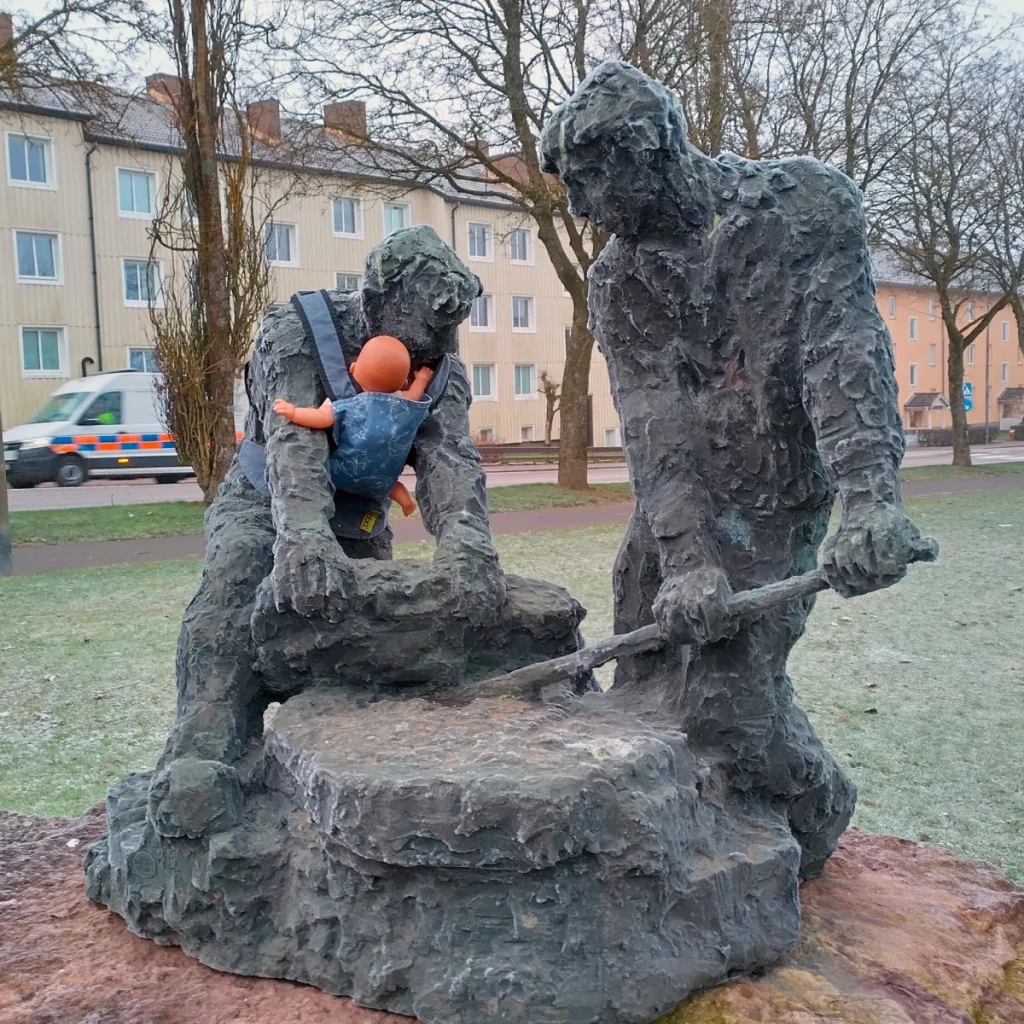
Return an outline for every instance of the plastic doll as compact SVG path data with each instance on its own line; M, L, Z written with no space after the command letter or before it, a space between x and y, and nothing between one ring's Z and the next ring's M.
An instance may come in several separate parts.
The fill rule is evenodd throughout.
M275 401L273 411L296 424L314 429L332 429L335 446L328 459L328 469L336 489L373 498L389 497L400 505L405 516L411 515L417 507L408 490L399 480L419 428L429 413L432 402L424 396L434 372L426 366L417 370L410 386L401 391L410 380L411 356L405 345L394 337L382 335L368 339L348 373L363 391L353 397L332 401L328 399L318 408L298 407L280 398Z

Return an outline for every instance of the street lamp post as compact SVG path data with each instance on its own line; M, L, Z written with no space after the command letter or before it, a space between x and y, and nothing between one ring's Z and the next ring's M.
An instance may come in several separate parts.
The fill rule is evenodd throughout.
M985 327L986 348L985 403L985 445L989 444L991 440L989 423L990 397L990 366L991 360L990 337L990 331L991 321L989 321ZM986 315L990 306L990 299L987 304Z

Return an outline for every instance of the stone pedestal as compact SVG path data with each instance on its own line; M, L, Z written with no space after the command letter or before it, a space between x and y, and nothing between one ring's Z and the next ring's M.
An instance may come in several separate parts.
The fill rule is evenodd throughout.
M487 698L458 708L420 700L387 700L361 707L338 691L316 689L287 700L267 729L261 770L249 780L239 823L202 838L159 836L146 813L150 775L128 776L108 796L109 835L91 850L87 866L88 894L122 915L137 933L181 948L204 963L224 971L302 981L367 1006L418 1017L428 1024L647 1024L694 990L774 961L798 938L798 847L781 815L758 806L739 806L712 771L693 758L682 734L659 722L633 716L600 694L558 707Z

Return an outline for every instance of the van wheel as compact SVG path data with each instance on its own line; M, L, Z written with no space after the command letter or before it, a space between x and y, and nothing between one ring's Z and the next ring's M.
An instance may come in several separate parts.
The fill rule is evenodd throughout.
M69 455L62 458L58 464L56 475L56 483L62 487L77 487L84 483L87 478L88 473L83 461L77 456Z

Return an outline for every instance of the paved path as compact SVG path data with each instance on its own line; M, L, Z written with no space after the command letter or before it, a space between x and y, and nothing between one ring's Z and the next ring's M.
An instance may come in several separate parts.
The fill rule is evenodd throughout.
M46 571L116 564L134 563L202 557L204 553L204 539L201 535L131 540L108 541L15 547L13 554L14 575L23 575ZM627 523L632 510L632 503L496 513L490 517L494 534L519 533ZM1024 489L1024 473L1001 476L918 481L904 484L903 497L923 497L949 493L1015 489ZM420 518L392 521L397 542L430 540Z
M92 481L79 488L59 488L54 485L42 485L33 489L9 491L10 510L16 511L156 503L168 501L198 501L203 497L198 486L192 479L180 483L161 485L148 480L133 481ZM557 477L557 468L553 466L491 467L487 470L488 488L531 483L554 483ZM977 446L971 451L977 465L1024 460L1024 444L1013 442L1000 442L990 446ZM918 448L914 446L908 450L903 463L904 467L951 464L952 448ZM592 466L588 475L590 484L627 482L628 478L625 464ZM410 489L414 489L415 475L409 472L402 479Z

